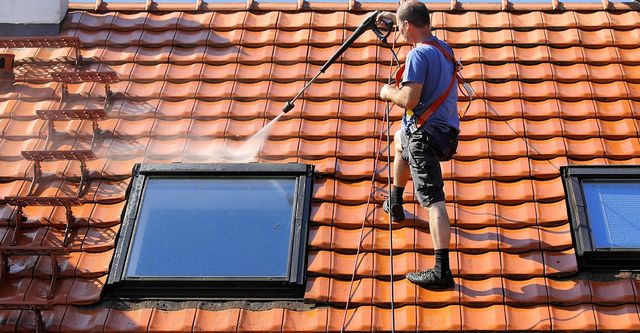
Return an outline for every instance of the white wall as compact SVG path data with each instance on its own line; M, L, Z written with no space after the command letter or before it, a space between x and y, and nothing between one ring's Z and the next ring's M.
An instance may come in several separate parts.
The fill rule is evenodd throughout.
M0 23L25 24L57 24L61 22L65 16L68 8L68 4L69 0L0 0Z

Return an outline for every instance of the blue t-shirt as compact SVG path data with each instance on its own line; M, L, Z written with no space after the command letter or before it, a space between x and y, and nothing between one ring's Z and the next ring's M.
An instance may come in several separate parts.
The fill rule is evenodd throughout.
M405 69L402 80L403 84L410 82L423 84L422 90L419 103L413 110L414 115L410 116L405 112L403 119L403 128L406 129L415 123L417 117L421 114L438 98L442 95L449 85L454 70L453 63L446 57L442 53L439 49L427 44L423 44L411 50L408 55L405 64ZM457 101L458 97L457 84L454 84L449 95L439 108L428 118L427 123L434 126L448 126L459 129L459 117L457 111ZM442 45L446 51L453 53L449 45L434 36L428 40L436 41Z

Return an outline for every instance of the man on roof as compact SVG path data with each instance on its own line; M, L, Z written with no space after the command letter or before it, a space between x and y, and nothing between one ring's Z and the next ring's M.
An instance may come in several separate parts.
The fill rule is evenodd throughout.
M383 206L385 211L391 213L392 221L402 221L405 217L403 206L403 193L410 176L412 177L415 194L420 204L428 211L430 231L435 249L435 267L423 271L407 274L407 278L413 283L427 288L442 289L453 287L454 282L449 264L449 244L451 233L445 202L444 185L439 161L450 159L455 151L459 129L459 117L457 111L457 91L456 68L452 48L432 34L428 9L423 3L413 0L400 2L396 15L386 12L379 15L378 20L393 18L405 40L415 46L409 53L406 59L404 72L398 87L384 85L379 93L381 98L405 109L401 129L394 135L395 149L393 187Z

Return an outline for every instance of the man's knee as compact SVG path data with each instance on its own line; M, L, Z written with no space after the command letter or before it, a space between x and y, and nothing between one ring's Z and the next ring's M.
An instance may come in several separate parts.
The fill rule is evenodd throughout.
M444 210L446 211L446 204L444 200L443 200L436 202L428 203L425 208L429 209L429 210L433 209Z
M401 137L401 130L398 130L394 135L394 144L396 152L401 153L403 152Z

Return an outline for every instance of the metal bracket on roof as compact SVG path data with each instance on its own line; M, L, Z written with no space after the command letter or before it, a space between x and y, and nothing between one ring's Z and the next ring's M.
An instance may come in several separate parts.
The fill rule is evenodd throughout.
M41 310L36 308L35 308L31 310L34 312L35 322L36 333L44 332L44 326L42 318Z
M54 121L65 121L86 119L92 121L92 125L93 135L91 143L92 149L95 145L96 140L100 133L102 132L98 124L98 120L106 120L108 117L104 109L83 109L77 110L71 109L69 110L62 109L58 110L36 110L36 113L40 119L48 120L48 131L47 141L52 140L55 135Z
M8 259L4 252L0 252L0 284L1 284L7 279L9 271Z
M54 293L55 283L57 279L59 272L57 257L54 253L50 253L51 263L51 278L49 287L49 291L47 296L48 300L53 299ZM66 235L65 233L65 237L66 239Z
M77 196L81 197L88 181L88 170L86 166L86 160L95 159L95 156L91 150L61 150L57 151L53 150L44 150L40 151L22 151L23 157L28 160L34 161L34 178L32 182L32 186L29 191L29 195L32 195L35 184L37 183L41 176L40 162L67 160L76 160L80 161L81 175L80 183Z
M71 209L72 206L78 206L82 204L82 200L78 197L47 197L25 196L23 197L6 197L7 204L13 206L17 206L16 221L15 219L14 233L11 244L12 246L16 244L16 236L24 219L23 207L30 206L61 206L65 207L66 224L64 234L63 246L67 246L71 238L71 229L77 226L76 220Z
M83 59L80 50L80 41L79 37L55 36L44 36L40 37L0 37L0 48L61 48L67 47L74 48L75 52L75 59L74 63L76 71L78 69Z
M33 169L33 176L31 184L28 193L28 195L32 195L34 190L36 186L36 184L38 184L41 177L42 176L41 165L39 160L35 160L34 162Z
M15 214L14 225L14 230L10 244L10 245L14 246L17 242L17 236L22 224L26 219L26 217L23 212L23 207L21 206L17 206L16 215Z
M110 84L120 82L118 75L113 71L88 71L86 72L55 72L51 73L52 79L56 82L61 82L63 85L63 92L61 102L62 103L66 97L68 92L67 88L67 84L72 83L94 82L105 84L105 107L109 104L110 98L113 95L110 89Z
M8 257L13 255L24 256L49 256L51 260L51 273L49 286L47 294L47 299L49 300L53 299L55 292L55 284L58 278L60 272L57 255L69 252L66 249L57 247L35 247L28 245L30 246L4 246L0 247L0 262L2 269L2 277L0 281L8 277L9 268L8 261Z

